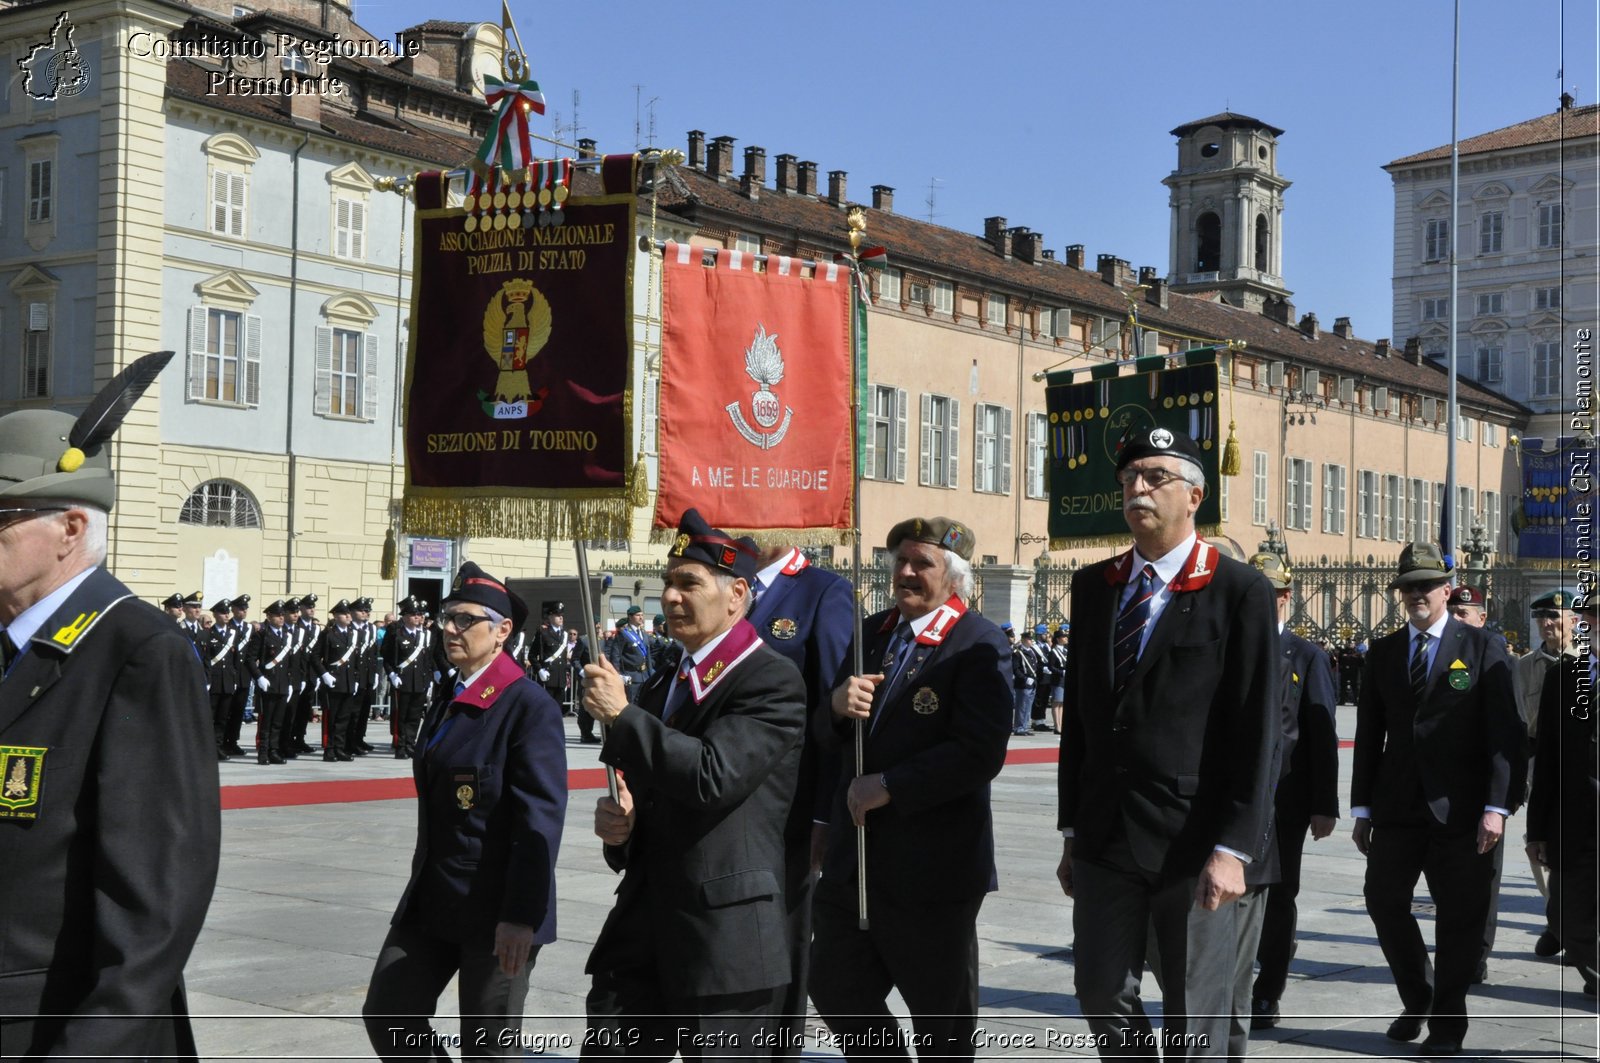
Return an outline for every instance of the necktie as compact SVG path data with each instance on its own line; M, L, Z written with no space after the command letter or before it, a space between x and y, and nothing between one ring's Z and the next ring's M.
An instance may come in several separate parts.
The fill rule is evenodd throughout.
M1148 622L1156 574L1153 566L1146 563L1132 593L1115 623L1114 630L1113 658L1114 662L1113 689L1115 695L1120 696L1133 674L1139 655L1144 631Z
M430 751L442 738L450 728L456 718L456 712L454 703L446 707L444 718L427 743L424 752ZM454 695L459 696L466 688L466 684L458 680L454 683Z
M2 680L9 671L12 664L18 655L18 650L8 633L0 633L0 680Z
M693 657L685 656L676 675L676 683L670 691L662 716L663 723L669 721L686 699L691 696L689 681L694 665Z
M1417 634L1413 654L1411 658L1409 672L1410 684L1414 699L1419 702L1424 698L1426 692L1428 672L1427 648L1431 637L1427 632Z
M902 619L896 627L882 659L882 673L885 678L879 686L874 698L874 708L869 733L874 731L882 715L881 707L886 704L895 685L909 649L914 642L914 636L910 622Z
M767 588L765 584L760 578L756 578L751 585L751 608L754 609Z

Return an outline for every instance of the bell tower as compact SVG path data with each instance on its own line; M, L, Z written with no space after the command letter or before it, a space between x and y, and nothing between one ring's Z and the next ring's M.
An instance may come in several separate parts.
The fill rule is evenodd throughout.
M1162 181L1170 190L1171 221L1168 284L1173 291L1218 291L1226 303L1259 312L1268 298L1285 299L1291 294L1283 284L1282 243L1283 191L1291 184L1276 172L1276 140L1284 131L1248 116L1225 112L1174 128L1171 132L1178 140L1178 167Z

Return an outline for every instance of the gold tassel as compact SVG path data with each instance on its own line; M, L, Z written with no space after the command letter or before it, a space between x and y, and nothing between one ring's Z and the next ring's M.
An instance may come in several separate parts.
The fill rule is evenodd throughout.
M1224 448L1219 470L1222 476L1239 476L1241 469L1241 460L1239 443L1236 436L1236 423L1230 418L1229 432Z
M650 501L646 460L642 452L637 455L633 466L628 502L634 508L642 508L648 505Z
M398 545L393 527L387 529L381 555L380 572L380 578L385 581L391 581L398 577Z

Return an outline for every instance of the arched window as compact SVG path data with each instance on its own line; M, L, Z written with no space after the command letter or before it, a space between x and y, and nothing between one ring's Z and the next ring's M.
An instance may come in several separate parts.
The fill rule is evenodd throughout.
M1268 253L1269 231L1267 219L1264 214L1258 214L1255 224L1255 270L1264 273L1268 272Z
M1199 216L1196 223L1197 243L1195 267L1196 272L1213 272L1220 270L1220 253L1221 231L1220 218L1214 212L1207 212Z
M224 480L211 480L198 485L185 502L179 516L179 523L212 527L259 529L261 525L259 505L245 488L238 484Z

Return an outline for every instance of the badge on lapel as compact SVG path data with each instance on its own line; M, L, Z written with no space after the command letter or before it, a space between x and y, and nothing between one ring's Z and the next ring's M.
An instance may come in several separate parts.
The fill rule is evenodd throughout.
M771 623L770 628L772 635L776 638L784 640L792 639L797 634L797 624L795 620L790 618L776 618Z
M922 687L914 695L912 701L912 707L915 712L921 715L930 715L938 711L940 706L937 694L930 687Z
M35 820L38 816L43 762L49 747L0 746L0 818Z
M451 769L451 780L456 786L454 793L458 809L462 811L470 811L474 806L474 801L477 795L479 787L478 770L473 769Z
M1466 664L1458 658L1450 666L1447 676L1447 681L1452 688L1458 691L1467 691L1472 683Z

